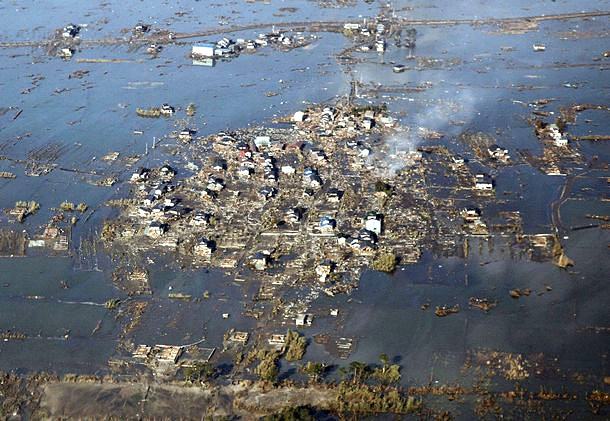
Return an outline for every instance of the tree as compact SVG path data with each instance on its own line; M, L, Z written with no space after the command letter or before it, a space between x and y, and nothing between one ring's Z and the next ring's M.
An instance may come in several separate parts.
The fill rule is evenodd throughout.
M206 380L214 376L215 372L214 367L210 364L206 362L196 362L193 366L184 368L185 380L189 382L193 382Z
M386 195L386 196L390 196L392 194L393 188L392 186L382 181L377 181L375 184L375 191L378 193L382 193Z
M305 365L301 367L301 371L305 374L309 376L311 380L316 381L322 376L326 369L325 365L321 363L314 362L309 361Z
M356 361L353 361L349 366L352 373L352 379L353 383L357 383L363 380L368 366L364 363Z
M384 353L380 356L380 360L382 363L382 367L377 368L373 371L372 376L381 382L389 384L396 383L400 382L401 376L400 371L401 367L396 364L389 365L387 357Z
M279 373L279 369L277 363L279 356L278 352L266 352L262 357L258 365L255 370L256 374L260 377L261 380L273 382L276 380Z
M382 369L384 373L387 369L389 361L387 354L383 353L381 355L380 353L379 359L382 365Z
M307 345L307 341L305 337L301 336L298 332L294 331L288 330L286 337L285 349L285 357L287 361L295 361L300 360L304 356Z
M389 273L393 272L396 268L398 261L397 257L391 252L379 252L375 258L372 263L372 269L379 271Z
M299 406L297 407L291 407L283 409L281 412L266 416L261 419L267 421L311 421L315 420L314 411L311 407L307 406Z

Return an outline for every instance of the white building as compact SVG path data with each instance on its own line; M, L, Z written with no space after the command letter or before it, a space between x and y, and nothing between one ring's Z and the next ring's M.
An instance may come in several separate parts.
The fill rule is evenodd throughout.
M302 122L306 119L307 115L302 111L298 111L294 113L292 120L295 122Z
M480 190L493 190L493 181L491 177L489 175L485 174L477 174L475 178L475 189Z
M371 212L367 214L365 222L365 229L374 233L380 236L382 229L382 220L381 215L374 212Z
M269 136L257 136L254 140L255 145L258 149L262 148L266 148L270 147L271 143L271 140Z
M301 313L296 316L295 322L296 326L301 326L299 327L306 326L310 326L312 325L313 317L311 314L307 314Z
M192 47L192 53L191 53L193 57L201 57L203 58L208 57L212 57L214 56L215 46L212 44L203 44L201 45L196 45Z
M568 139L562 134L557 125L558 124L550 124L548 127L549 132L552 139L555 145L563 147L568 145Z

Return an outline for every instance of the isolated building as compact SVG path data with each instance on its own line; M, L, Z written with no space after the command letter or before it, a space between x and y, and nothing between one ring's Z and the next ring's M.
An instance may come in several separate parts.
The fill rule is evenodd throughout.
M493 190L493 182L492 178L488 175L483 173L478 173L480 174L476 174L475 181L475 189L480 190Z
M382 230L382 215L375 212L370 212L366 215L365 224L365 229L376 234L376 235L380 235Z
M211 44L203 44L199 45L196 45L192 47L192 53L191 53L193 57L203 58L210 57L214 57L215 47L215 45Z

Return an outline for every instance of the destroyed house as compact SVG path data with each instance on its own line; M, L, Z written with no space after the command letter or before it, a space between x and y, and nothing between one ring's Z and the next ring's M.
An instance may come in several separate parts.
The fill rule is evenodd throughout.
M147 52L151 54L155 54L160 52L164 48L160 45L159 45L152 43L147 48Z
M288 222L292 223L296 223L300 221L302 217L302 210L299 208L291 208L285 212L285 217Z
M169 207L164 205L164 204L161 203L156 205L151 209L151 214L153 217L157 217L157 218L164 215L164 214L169 208Z
M212 169L215 171L223 171L227 169L227 163L224 159L218 158L216 159L215 159L212 165Z
M343 28L346 30L359 30L361 27L362 26L358 23L345 23Z
M193 253L198 256L209 258L215 249L216 247L214 242L209 240L206 238L200 238L193 248Z
M68 38L74 38L78 36L81 30L81 27L77 25L73 24L69 24L63 28L62 35L63 37Z
M161 114L170 116L174 114L175 112L175 108L170 105L166 103L163 103L160 109L161 113Z
M481 211L477 208L465 208L462 213L463 217L466 222L471 222L479 219L481 215Z
M276 168L272 167L265 167L264 172L264 178L265 180L274 182L277 181L278 176L278 172Z
M151 209L147 207L138 207L137 214L139 216L144 218L152 216L151 215Z
M376 40L375 44L377 52L385 52L386 46L386 42L384 38L380 38Z
M235 144L236 149L240 151L249 151L250 149L250 147L248 143L244 141L240 141Z
M152 348L152 347L142 344L140 344L132 354L132 358L142 360L146 360L149 356L151 352Z
M453 163L458 164L456 165L461 165L465 163L465 159L460 155L455 155L451 157L453 158L452 159Z
M354 238L349 241L349 246L354 250L359 251L362 253L372 253L375 249L376 247L374 243L358 238Z
M131 177L131 181L143 181L148 180L148 179L150 175L150 169L144 167L140 167L135 173L133 173Z
M336 227L336 221L332 218L328 216L324 216L320 219L319 224L319 228L321 232L325 233L329 233L334 231Z
M324 161L328 158L327 157L325 153L322 149L312 149L311 151L311 155L315 160L320 161Z
M303 183L307 186L314 188L320 188L322 185L322 180L318 174L317 170L310 167L305 167L303 175Z
M202 190L201 195L204 198L211 199L215 199L218 197L218 193L214 191L207 188Z
M153 349L152 348L152 353L157 361L161 362L170 363L176 364L181 355L183 351L183 348L179 346L161 345L155 345Z
M144 234L149 237L153 238L157 238L160 237L167 232L168 228L168 224L162 223L158 221L152 221L145 229Z
M177 205L168 209L164 212L164 216L171 219L178 219L183 217L187 214L189 213L190 209L185 207L181 205Z
M250 259L250 263L252 267L256 270L261 271L265 270L270 262L270 259L268 255L262 252L256 252Z
M183 130L178 134L178 139L184 141L191 141L196 132L195 130L189 129L188 128Z
M246 344L249 338L249 334L248 332L238 331L233 331L229 336L228 341L233 342L241 343L242 344Z
M287 165L282 165L281 170L282 174L289 175L294 175L296 172L296 167L290 164L285 164Z
M487 174L479 173L480 174L476 174L475 181L475 189L480 190L492 190L494 186L493 187L493 182L492 178L488 175Z
M269 345L277 347L282 347L285 345L286 341L286 335L284 334L271 334L268 340Z
M330 202L339 202L343 196L344 192L336 188L330 188L326 193L327 200Z
M207 189L213 191L218 192L224 189L225 185L224 180L219 178L211 177L210 177L207 182Z
M336 113L335 110L329 107L325 107L323 111L320 118L320 123L323 124L328 124L334 121L336 117Z
M510 157L508 151L508 149L501 147L497 144L493 144L488 147L488 152L489 156L493 159L502 160L508 160Z
M359 231L358 235L358 239L364 241L368 242L372 244L376 244L377 242L377 237L376 233L367 229L363 229Z
M174 177L177 173L176 170L169 165L165 163L159 170L160 175L165 178L170 178Z
M328 278L334 269L335 268L335 264L331 261L330 260L326 260L322 262L316 267L316 273L319 277L320 282L325 282Z
M311 314L307 314L301 313L296 316L295 321L296 326L301 326L299 327L306 326L311 326L313 321L313 317Z
M153 205L155 201L159 199L160 198L153 193L149 193L146 198L143 199L142 204L145 206L151 206Z
M262 198L266 200L271 198L275 196L276 192L277 192L275 188L268 186L264 186L259 190L259 194Z
M150 31L150 25L149 25L142 23L138 23L133 29L133 33L138 34L146 33Z
M70 48L63 48L58 51L58 56L65 59L68 59L72 57L75 51L74 49Z
M219 48L227 48L235 43L234 41L228 38L224 37L216 43L216 46Z
M211 216L208 212L197 211L194 215L191 221L191 225L200 226L207 226L210 222Z
M249 178L253 173L254 172L252 168L244 165L243 165L239 167L237 171L237 176L240 178Z

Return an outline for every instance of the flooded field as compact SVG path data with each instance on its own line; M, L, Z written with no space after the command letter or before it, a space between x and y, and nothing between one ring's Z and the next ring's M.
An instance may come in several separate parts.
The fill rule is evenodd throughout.
M608 369L610 205L609 2L543 1L538 3L485 1L457 6L450 2L300 1L288 2L106 2L94 5L63 1L43 7L29 0L0 3L0 367L12 381L44 373L50 377L28 385L45 397L37 403L2 397L2 416L77 416L106 403L95 399L88 410L60 397L74 392L64 379L74 374L98 383L127 382L106 394L120 417L134 417L137 404L147 417L162 416L173 392L187 400L214 399L197 387L200 381L218 389L217 413L193 403L181 415L190 419L194 414L251 416L279 411L282 392L294 407L309 405L329 416L418 413L421 417L468 419L494 416L583 419L608 417ZM346 405L370 392L386 398L396 390L405 401L364 408ZM155 402L147 408L138 384L153 383ZM307 383L312 399L301 403L294 389ZM292 332L305 339L301 355L291 343ZM240 388L255 381L257 392L244 398ZM126 393L129 410L118 410L121 393ZM394 364L401 373L390 380L384 377ZM274 376L266 377L261 367L269 362ZM90 399L95 386L81 392ZM210 47L212 56L197 56Z

